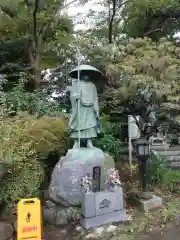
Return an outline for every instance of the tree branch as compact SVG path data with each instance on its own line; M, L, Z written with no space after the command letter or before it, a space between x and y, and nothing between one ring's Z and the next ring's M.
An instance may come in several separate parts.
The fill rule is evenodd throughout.
M36 49L38 46L38 41L37 26L37 14L39 7L39 0L35 0L35 4L33 14L33 36L35 45L34 48Z
M127 3L131 2L131 0L127 0L123 2L122 2L117 6L116 11L126 4Z
M172 12L174 11L169 11L168 13L168 9L166 13L160 13L154 14L155 19L156 18L163 17L165 19L174 18L177 19L175 18L180 18L180 11L174 12L176 11Z
M11 16L6 12L4 10L1 5L0 9L0 13L6 17L9 18L7 19L13 22L13 25L14 23L17 27L17 24Z
M110 18L109 25L109 42L111 45L112 41L112 31L113 27L114 19L118 10L120 10L126 3L130 2L130 0L122 1L121 2L118 6L116 6L117 4L116 0L111 0L113 5L113 7L112 12L113 10L112 15ZM118 23L120 21L119 19Z
M161 25L164 25L166 20L165 18L161 19L160 23L156 26L157 27L151 30L147 30L149 31L145 32L143 36L148 36L153 33L155 32L162 31L163 26Z
M46 31L46 30L49 26L53 20L53 18L56 18L57 16L57 12L60 13L58 12L65 8L69 7L69 6L77 1L78 0L72 0L72 1L68 3L65 5L64 5L58 9L56 9L52 12L51 16L52 14L52 17L48 22L44 23L42 27L39 32L38 36L40 37L40 35L42 39L44 35L44 34Z
M162 31L162 29L161 28L158 28L150 30L143 34L145 35L142 36L146 37L144 36L148 36L152 34L153 33L160 31Z
M109 22L109 44L113 43L112 42L112 36L113 26L113 22L115 17L116 11L116 0L112 0L113 7L112 10L112 15Z
M0 69L0 73L6 70L6 69L13 68L17 69L19 71L27 71L32 69L32 67L28 66L30 67L22 67L20 64L16 63L7 63L3 65L2 65Z

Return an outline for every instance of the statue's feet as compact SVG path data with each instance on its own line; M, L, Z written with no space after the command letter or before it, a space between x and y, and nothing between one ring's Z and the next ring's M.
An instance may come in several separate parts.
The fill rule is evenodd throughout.
M93 145L91 140L88 140L87 143L87 148L95 148L94 145Z
M78 141L74 141L73 149L77 149L78 147Z

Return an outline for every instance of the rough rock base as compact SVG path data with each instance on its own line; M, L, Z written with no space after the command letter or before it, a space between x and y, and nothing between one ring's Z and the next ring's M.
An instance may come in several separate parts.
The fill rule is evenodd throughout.
M77 206L81 204L81 178L86 174L93 175L93 166L101 166L101 190L105 190L105 183L107 179L107 172L110 168L114 168L115 164L113 158L109 155L104 153L101 149L97 148L79 148L77 149L71 149L67 152L66 156L61 158L54 168L51 178L51 182L48 190L50 199L55 202L65 206L66 207L73 206Z
M89 218L85 218L82 216L80 220L81 225L86 229L93 228L106 224L115 222L119 222L126 221L127 219L126 211L124 210L118 210L120 211L116 211L106 214L97 216Z
M14 238L14 230L12 225L8 223L4 222L0 222L0 239L3 240L13 240Z
M46 200L45 206L43 210L43 218L45 222L56 226L61 226L66 225L70 222L75 222L80 219L80 208L76 207L65 207L59 204L55 204L49 200L47 202Z
M138 199L137 198L137 202L140 210L142 211L146 211L154 209L162 206L162 198L154 195L151 195L154 197L148 200Z

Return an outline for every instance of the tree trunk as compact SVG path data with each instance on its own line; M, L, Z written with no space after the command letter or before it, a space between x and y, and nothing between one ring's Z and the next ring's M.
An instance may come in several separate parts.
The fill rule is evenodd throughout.
M36 90L40 88L41 84L41 76L40 61L40 54L36 52L34 55L33 52L31 48L29 48L29 56L31 64L32 69L34 74L33 85L33 89Z
M110 18L108 30L108 36L109 44L113 43L112 42L113 32L113 27L114 19L116 12L116 0L112 0L112 5L113 3L112 10L112 14Z
M40 56L37 52L36 54L36 59L34 65L34 76L35 74L34 79L34 90L36 90L40 88L41 84L41 76L40 61Z
M40 69L36 68L34 70L35 75L34 80L34 90L36 90L40 88L41 84L41 73Z

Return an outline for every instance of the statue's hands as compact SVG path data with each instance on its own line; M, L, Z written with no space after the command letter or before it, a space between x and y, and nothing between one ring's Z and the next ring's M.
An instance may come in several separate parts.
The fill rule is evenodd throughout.
M79 94L75 94L74 97L76 100L79 100L81 96L80 93Z

